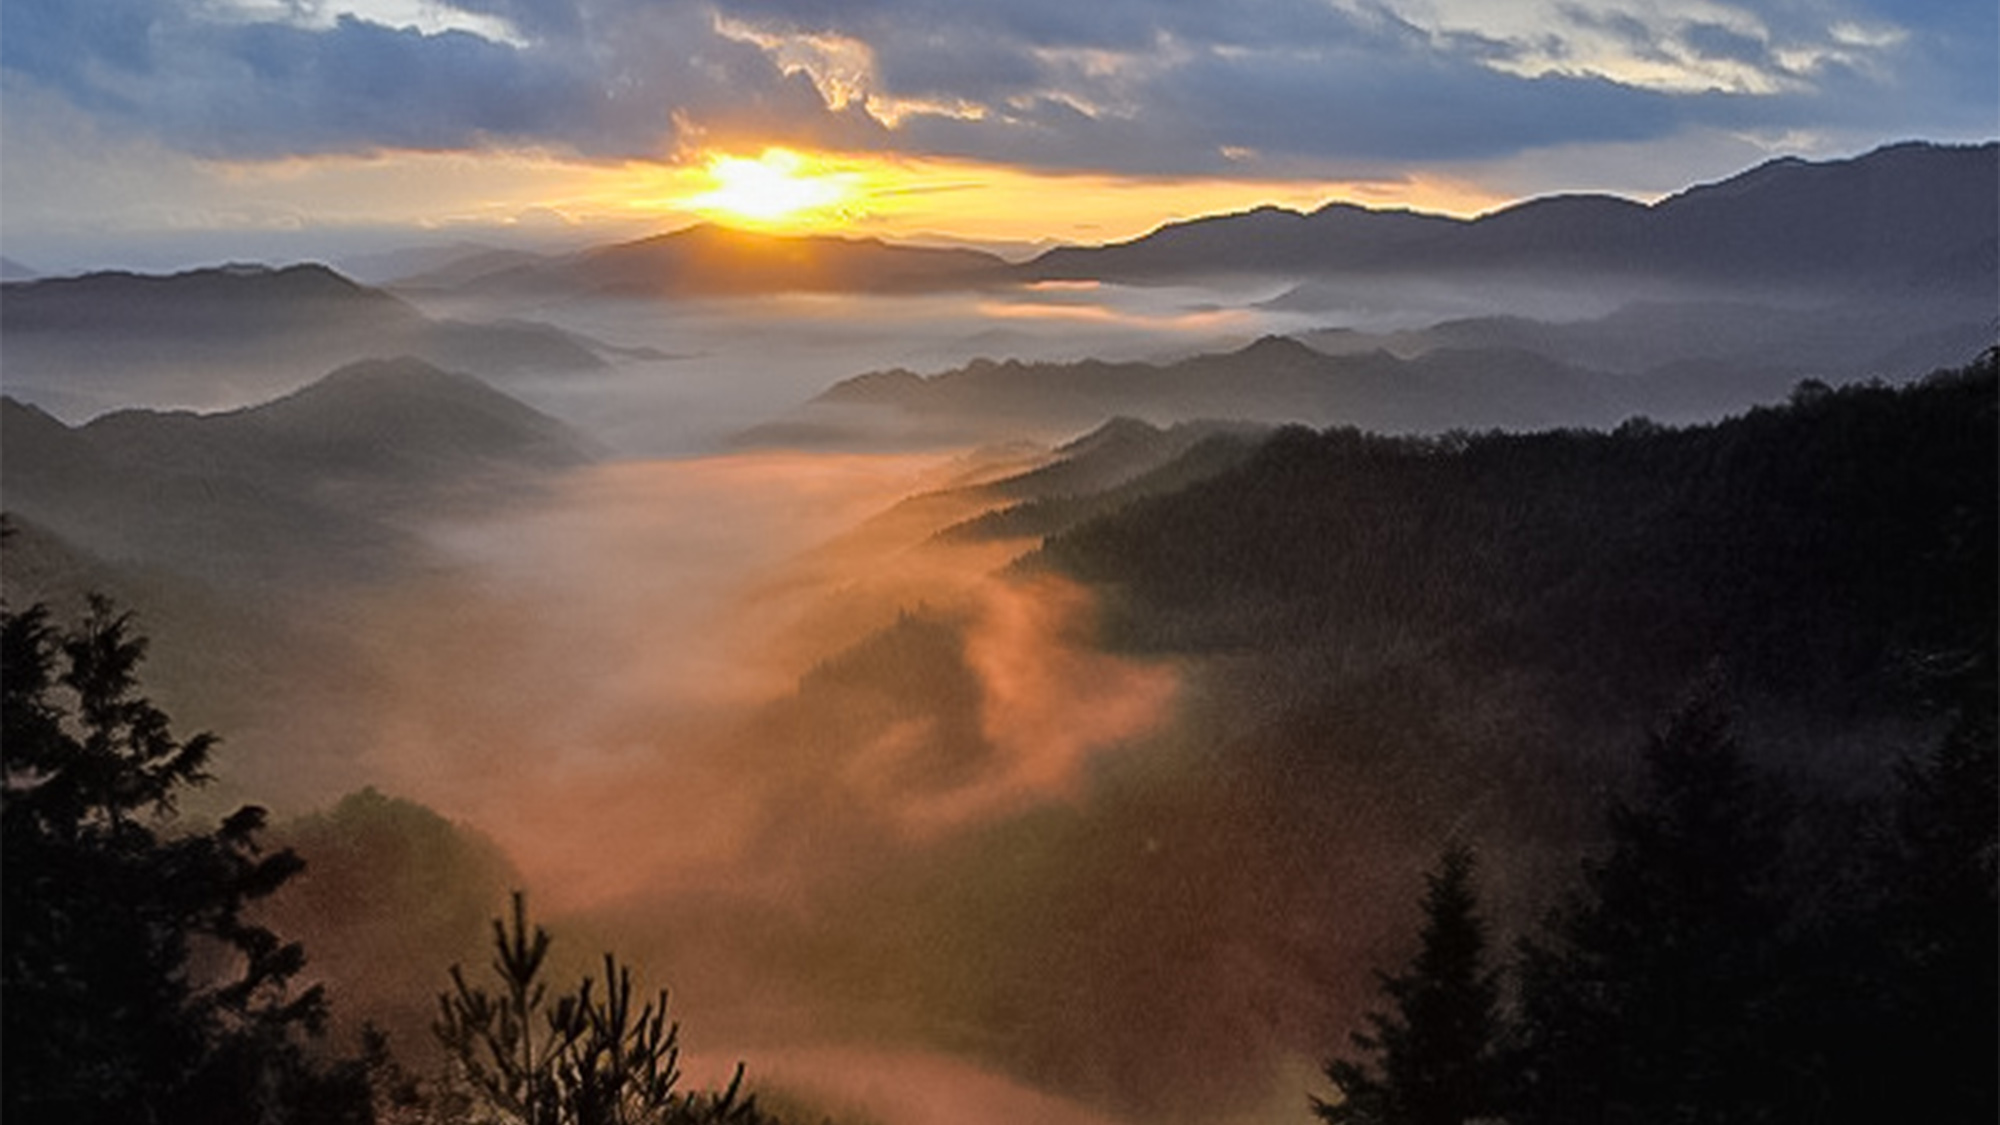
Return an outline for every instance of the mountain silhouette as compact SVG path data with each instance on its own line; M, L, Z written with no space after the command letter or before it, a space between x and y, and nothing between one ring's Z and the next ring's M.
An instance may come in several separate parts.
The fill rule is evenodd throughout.
M1351 424L1398 434L1452 429L1613 423L1630 411L1622 383L1521 349L1438 349L1407 359L1382 350L1331 356L1288 337L1267 336L1235 351L1199 355L1169 363L1085 361L1054 364L983 360L928 377L902 370L866 373L835 384L772 429L788 434L813 427L858 437L872 425L916 427L936 438L990 439L1025 434L1045 437L1073 434L1121 416L1158 424L1210 419L1273 423Z
M402 280L397 287L412 291L439 288L479 294L652 297L735 296L789 292L893 293L998 280L1005 272L1004 260L977 250L894 245L877 240L817 235L774 235L700 223L674 232L589 249L569 256L543 257L513 253L486 255Z
M1649 205L1605 195L1561 195L1534 199L1469 220L1335 204L1305 215L1272 207L1169 225L1138 239L1102 247L1054 249L1022 267L1020 273L1034 279L1090 279L1141 282L1219 274L1455 274L1515 271L1653 278L1684 283L1805 286L1839 289L1911 285L1957 272L1992 296L1992 275L1972 271L2000 232L2000 143L1958 147L1913 142L1886 147L1853 159L1819 162L1780 158L1714 184L1698 185Z
M366 572L415 548L397 522L410 511L508 493L592 457L590 444L562 424L470 377L446 372L413 358L352 364L276 401L220 414L123 410L74 427L12 397L0 398L0 470L7 483L7 508L76 547L109 561L171 571L205 579L289 581L299 573Z
M263 266L238 264L164 275L106 272L6 284L0 292L0 330L7 342L8 377L13 393L75 416L141 401L222 407L261 399L320 372L363 359L410 354L445 367L477 370L487 374L558 373L599 368L606 364L591 343L547 325L521 322L477 323L432 319L398 296L353 281L322 265Z

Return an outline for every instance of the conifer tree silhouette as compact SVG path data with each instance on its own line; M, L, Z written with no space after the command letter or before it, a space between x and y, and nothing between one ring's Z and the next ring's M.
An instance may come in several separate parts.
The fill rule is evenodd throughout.
M1436 870L1426 876L1425 920L1418 953L1404 973L1378 975L1382 990L1392 1002L1392 1011L1369 1013L1370 1031L1353 1034L1354 1045L1374 1060L1337 1059L1326 1064L1325 1074L1342 1095L1336 1102L1312 1099L1318 1117L1338 1125L1457 1125L1492 1112L1498 1100L1497 1042L1500 1030L1497 975L1486 967L1486 927L1478 912L1474 854L1457 844L1445 851Z
M679 1090L679 1024L668 1020L668 994L664 989L635 1010L631 970L606 952L602 991L597 980L586 976L574 991L551 996L544 971L552 939L545 929L529 922L524 894L513 895L511 920L493 922L497 992L470 983L460 966L451 967L452 990L440 994L435 1034L450 1056L453 1080L463 1084L486 1118L528 1125L756 1125L767 1120L741 1089L744 1067L739 1063L727 1088L715 1093Z
M5 1043L0 1115L10 1122L265 1125L270 1122L364 1122L371 1109L365 1072L359 1060L326 1060L308 1048L327 1018L326 998L318 986L293 995L289 985L305 964L303 949L247 918L248 911L299 872L304 863L289 850L266 854L257 842L266 814L246 805L208 832L187 830L174 815L181 792L204 782L214 736L175 737L166 714L139 692L137 672L148 643L107 599L94 598L80 622L58 627L43 605L0 613L0 908L0 1033Z

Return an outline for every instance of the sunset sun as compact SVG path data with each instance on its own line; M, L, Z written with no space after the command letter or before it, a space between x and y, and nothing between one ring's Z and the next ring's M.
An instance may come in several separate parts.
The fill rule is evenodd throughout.
M815 167L806 158L789 150L772 148L755 158L721 155L710 159L706 172L713 187L687 201L688 208L713 218L756 223L779 223L832 217L855 197L854 175Z

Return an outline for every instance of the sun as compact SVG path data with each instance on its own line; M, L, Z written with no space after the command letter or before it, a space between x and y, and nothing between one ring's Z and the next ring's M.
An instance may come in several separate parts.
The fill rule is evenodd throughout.
M714 187L687 200L685 205L698 213L722 219L761 224L775 224L827 220L838 216L844 204L850 203L856 192L855 175L813 166L804 156L786 149L769 148L756 158L725 155L711 157L705 172Z

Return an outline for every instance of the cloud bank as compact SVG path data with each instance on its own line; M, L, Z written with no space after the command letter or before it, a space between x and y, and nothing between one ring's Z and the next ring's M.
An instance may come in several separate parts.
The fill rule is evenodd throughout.
M53 94L101 120L179 151L230 161L389 150L540 149L592 159L673 159L704 148L780 143L852 151L953 156L1041 168L1151 175L1279 174L1506 158L1558 145L1646 143L1700 128L1783 139L1975 136L1994 129L1996 13L1991 4L1810 0L1780 6L1705 0L1658 4L1621 0L1251 0L1226 6L1166 0L1037 0L976 6L932 0L726 0L6 0L0 67L10 88Z

